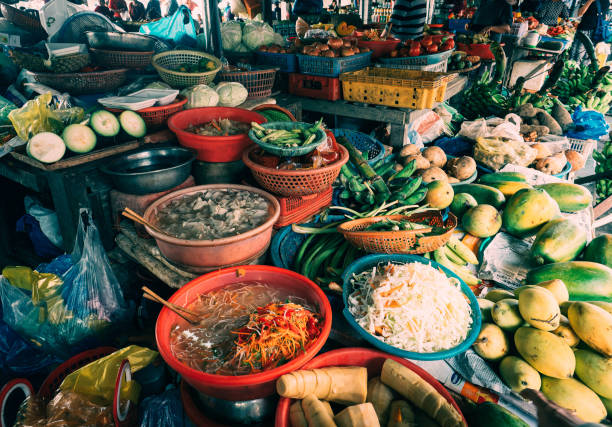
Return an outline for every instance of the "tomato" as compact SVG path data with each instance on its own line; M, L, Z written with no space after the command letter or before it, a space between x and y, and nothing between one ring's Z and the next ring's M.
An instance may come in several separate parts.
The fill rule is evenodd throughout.
M433 44L429 46L428 46L426 50L428 54L429 53L437 53L439 49L437 45Z
M453 49L455 46L454 40L453 39L449 39L440 46L439 51L447 51Z
M420 46L426 47L432 45L433 41L431 36L424 36L420 43L422 45Z

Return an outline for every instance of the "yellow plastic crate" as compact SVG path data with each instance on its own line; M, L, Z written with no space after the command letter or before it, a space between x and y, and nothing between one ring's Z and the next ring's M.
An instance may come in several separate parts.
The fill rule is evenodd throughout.
M455 76L455 74L388 68L366 68L361 70L340 74L342 85L344 100L403 108L419 109L432 108L435 102L443 102L447 85Z

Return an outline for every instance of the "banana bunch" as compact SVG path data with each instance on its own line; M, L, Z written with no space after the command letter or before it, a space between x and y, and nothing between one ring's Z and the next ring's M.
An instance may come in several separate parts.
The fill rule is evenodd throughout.
M588 109L595 110L603 114L606 114L610 108L610 104L612 101L612 92L601 90L591 91L587 93L583 93L576 96L573 96L568 99L568 105L573 109L580 106L584 109Z
M574 61L566 61L561 77L553 89L552 93L560 98L558 99L570 107L572 111L579 106L585 109L590 109L595 110L604 114L608 111L612 102L612 73L605 67L594 73L592 69L588 67L581 67Z
M447 245L439 248L434 251L434 258L436 262L452 271L459 277L469 286L476 286L481 282L466 266L469 264L478 265L478 260L474 253L463 243L454 237L451 237Z
M461 113L468 119L472 120L481 117L487 117L493 114L503 117L510 108L509 99L501 93L500 86L490 85L488 72L485 72L479 81L476 83L465 92L461 109Z
M593 151L593 157L597 164L595 168L595 173L601 173L612 169L612 141L607 141L604 146L601 152ZM597 181L596 184L596 195L597 193L596 203L599 203L608 197L612 195L612 179L605 178Z

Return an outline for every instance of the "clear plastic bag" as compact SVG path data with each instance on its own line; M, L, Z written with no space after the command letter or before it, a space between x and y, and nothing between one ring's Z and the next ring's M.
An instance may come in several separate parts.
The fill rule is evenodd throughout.
M155 396L150 396L143 400L139 408L139 421L138 425L141 427L190 427L194 425L189 421L185 415L180 395L180 391L175 388L171 388L160 394Z
M489 138L479 137L474 147L474 159L493 170L497 171L507 164L513 164L521 166L527 166L533 162L537 154L537 150L532 148L524 142L498 137L491 137Z
M56 355L66 357L88 348L102 345L110 340L113 331L121 328L128 316L127 306L120 286L111 268L97 231L90 216L82 212L73 255L74 265L60 278L54 274L33 272L29 274L23 273L18 281L5 276L0 279L0 299L3 310L3 320L22 336L35 344ZM29 285L24 277L30 277Z

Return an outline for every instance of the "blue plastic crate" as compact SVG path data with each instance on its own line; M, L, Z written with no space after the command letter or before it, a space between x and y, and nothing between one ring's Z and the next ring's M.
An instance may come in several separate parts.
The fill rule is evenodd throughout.
M371 52L366 52L346 57L336 58L321 57L298 54L297 57L299 63L300 73L316 75L336 78L341 74L346 72L359 70L368 67L371 61Z
M279 67L280 71L289 73L293 73L297 71L298 67L297 58L295 54L283 53L274 53L258 51L256 53L256 58L257 64L262 65L268 65L272 66Z
M447 61L455 49L450 50L434 54L419 56L409 57L383 58L379 58L379 61L385 64L412 65L429 65L436 64Z
M368 153L368 163L371 165L384 157L385 152L383 144L374 138L370 136L360 132L348 129L330 129L336 138L340 137L344 137L354 146L360 151Z

